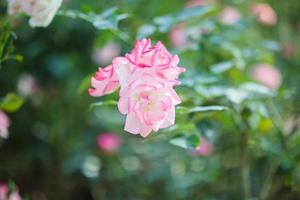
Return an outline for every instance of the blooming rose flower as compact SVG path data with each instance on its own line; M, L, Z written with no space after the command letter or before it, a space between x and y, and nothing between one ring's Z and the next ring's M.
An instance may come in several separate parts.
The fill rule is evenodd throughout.
M152 130L157 131L161 128L165 128L174 124L175 118L175 106L181 102L173 87L181 83L178 80L179 75L185 71L185 68L178 67L179 59L177 55L171 55L160 41L152 47L150 39L144 39L140 41L136 41L134 49L123 57L118 57L113 60L112 64L104 69L100 68L95 77L92 78L92 88L89 89L89 93L93 96L100 96L115 91L120 85L120 98L118 103L118 107L121 113L127 115L126 119L125 130L134 134L140 134L144 137L150 134Z
M144 137L148 136L152 130L157 131L161 128L165 128L170 126L174 124L175 120L175 105L179 104L182 101L180 99L171 85L166 84L164 79L157 77L153 77L152 73L146 73L151 70L145 70L144 73L137 74L132 77L130 83L126 87L121 89L120 94L120 98L118 104L119 111L123 114L127 114L125 126L125 130L131 133L136 134L140 134Z
M256 16L258 21L264 25L271 26L276 24L277 22L277 16L275 12L271 6L267 4L263 3L257 3L252 5L250 10L251 10L252 15Z
M19 193L18 190L12 191L9 195L9 190L7 184L0 184L0 200L22 200L22 198Z
M96 73L96 75L91 79L92 89L91 87L88 91L90 95L95 96L102 96L106 94L109 94L115 91L119 86L119 81L115 71L115 69L113 65L110 65L102 69L101 66Z
M179 59L177 55L172 55L164 46L160 41L156 45L152 46L150 39L144 39L140 41L136 41L135 47L130 54L126 54L125 56L129 62L132 67L131 71L133 71L145 68L153 68L157 72L153 76L158 76L166 80L174 83L174 85L179 83L177 80L180 74L186 70L184 68L178 67Z
M228 6L224 8L221 12L219 16L219 20L224 24L225 24L229 25L234 24L239 21L241 16L240 15L239 11L236 8Z
M252 73L253 78L260 83L272 89L278 89L280 86L282 82L282 78L281 74L279 70L273 66L269 64L262 63L260 64L256 64L258 65L254 66Z
M121 138L117 135L112 133L103 133L105 134L100 134L97 138L97 143L99 148L105 152L110 153L117 151L120 147L122 142Z
M62 2L62 0L8 0L8 12L10 15L14 15L20 12L25 12L30 18L29 24L33 27L45 27L49 25L53 19L56 13Z
M96 63L100 65L103 64L107 64L111 62L115 57L119 56L120 52L120 47L118 43L114 42L108 42L104 47L95 49L93 55L93 59Z
M0 109L0 137L5 138L7 138L9 133L8 130L8 129L10 125L10 121L6 114L2 111Z

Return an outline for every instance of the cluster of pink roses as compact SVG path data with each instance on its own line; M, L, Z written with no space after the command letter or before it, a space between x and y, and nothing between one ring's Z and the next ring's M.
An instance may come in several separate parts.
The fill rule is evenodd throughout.
M173 88L175 86L181 84L178 80L179 75L185 71L185 68L178 67L179 59L177 55L172 55L160 41L152 47L150 39L144 39L140 41L137 39L134 49L123 57L118 57L113 60L111 65L104 68L99 68L95 75L91 80L92 88L88 89L91 96L100 96L111 93L120 88L120 98L118 104L119 111L123 114L127 115L125 127L125 130L134 134L139 134L144 137L150 134L152 130L157 131L161 128L165 128L174 124L175 118L175 106L181 102L181 100Z
M0 182L0 200L22 200L22 198L19 193L18 190L15 190L11 192L9 192L9 188L8 188L7 184L1 184Z

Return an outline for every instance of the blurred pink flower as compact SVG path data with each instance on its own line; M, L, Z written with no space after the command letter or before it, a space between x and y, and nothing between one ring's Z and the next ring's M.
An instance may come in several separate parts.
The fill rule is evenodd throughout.
M181 49L185 49L188 45L189 41L188 42L188 37L186 28L184 24L179 24L172 29L169 34L169 38L172 44L175 48Z
M209 143L206 139L202 138L201 141L199 148L197 148L197 153L198 151L199 155L206 156L211 155L213 152L213 145Z
M258 64L253 68L252 73L253 78L258 82L272 89L278 89L280 86L282 82L282 77L280 71L275 67L269 64L261 63L262 64Z
M36 92L37 88L37 84L35 79L32 75L28 74L23 74L18 81L18 90L22 96L27 97L31 96Z
M287 43L283 43L282 46L282 52L284 57L288 59L289 58L293 57L294 56L296 51L295 46L292 42L285 42Z
M262 24L265 25L271 26L276 24L277 22L277 16L275 12L271 6L267 4L263 3L257 3L252 5L250 10L252 15L256 16L258 21Z
M197 155L204 156L208 156L212 154L214 149L213 145L208 142L205 138L201 138L201 142L199 146L195 149L194 149L191 151L188 152L193 156L199 156Z
M226 8L225 6L219 15L219 19L221 23L229 25L234 24L240 20L241 16L240 17L240 12L235 8L230 6L226 6Z
M107 153L111 153L117 151L120 147L122 143L122 141L120 137L116 134L110 133L105 133L98 135L97 140L98 147L103 151Z
M17 189L13 191L9 194L9 189L7 185L8 184L0 184L0 200L22 200L22 198L19 193Z
M203 33L207 31L200 27L188 27L186 24L182 23L181 23L172 28L170 32L169 33L169 39L173 47L174 47L180 50L184 50L192 47L194 43L192 40L197 40L201 37Z
M14 191L9 195L8 200L22 200L22 198L17 190Z
M139 134L144 137L150 134L152 130L157 131L161 128L165 128L174 124L175 118L175 106L181 102L173 87L180 84L178 80L179 75L185 71L183 67L178 67L179 57L170 53L161 42L152 46L150 39L136 40L134 49L123 57L118 57L114 59L111 65L103 69L99 69L95 76L91 80L93 87L89 89L89 93L93 96L101 96L112 92L120 86L120 98L118 104L119 111L123 114L127 114L125 130L134 134Z
M6 198L8 191L8 186L5 184L0 184L0 200L6 200L7 196Z
M115 42L108 42L104 47L95 49L92 56L94 61L99 65L107 64L111 62L115 57L119 56L121 50L119 44Z
M192 0L188 1L185 5L186 7L190 7L205 6L211 4L213 4L217 1L213 0Z
M8 129L10 125L10 121L8 117L4 112L0 110L0 137L4 138L8 138L9 133L8 130Z

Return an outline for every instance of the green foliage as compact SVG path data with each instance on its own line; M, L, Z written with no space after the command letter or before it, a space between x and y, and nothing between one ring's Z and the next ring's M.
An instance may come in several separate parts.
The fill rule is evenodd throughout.
M0 100L0 108L8 112L14 112L18 110L23 104L24 103L24 99L21 97L13 93L8 93L4 98Z
M143 38L148 37L157 31L164 33L168 32L175 25L181 22L188 21L186 20L194 19L201 20L201 18L211 15L216 12L217 8L213 6L199 6L201 7L186 8L176 14L172 15L167 15L155 17L152 24L146 24L139 28L138 35L139 38Z
M100 30L104 30L109 29L116 30L118 27L118 22L122 20L127 18L129 14L118 14L116 13L117 9L116 7L113 7L102 12L101 14L89 13L86 14L79 11L73 10L60 11L59 14L65 16L76 19L81 19L91 23L96 28Z
M8 22L4 21L5 22L0 22L0 69L1 69L3 62L8 61L6 60L12 59L16 60L20 62L23 60L23 56L21 55L15 55L13 54L15 50L13 43L13 42L16 38L16 36L11 30L11 28Z
M183 135L184 136L177 136L171 139L170 142L171 144L181 147L185 149L194 149L199 146L201 141L200 142L200 137L199 137L196 135L187 136Z

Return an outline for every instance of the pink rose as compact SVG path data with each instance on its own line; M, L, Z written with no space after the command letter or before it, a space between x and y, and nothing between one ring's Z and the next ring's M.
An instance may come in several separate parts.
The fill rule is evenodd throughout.
M125 127L125 130L134 134L140 134L145 138L152 130L157 131L161 128L165 128L174 124L175 118L175 106L181 102L173 87L180 84L178 80L179 75L185 71L183 67L178 67L179 59L177 55L171 55L160 41L152 47L150 39L144 39L140 41L136 41L134 49L123 57L118 57L114 59L111 65L103 69L100 68L95 77L92 78L92 88L88 92L93 96L101 96L113 92L120 86L120 98L118 103L118 107L121 113L127 115Z
M179 59L177 55L173 55L170 53L168 51L162 43L160 42L153 46L151 44L151 39L144 39L140 41L137 40L134 48L130 54L126 54L126 57L130 63L134 68L130 71L135 71L136 69L147 68L154 68L157 74L154 74L154 76L159 76L164 79L173 82L174 84L178 84L177 79L181 73L182 73L186 70L184 68L178 67Z
M253 78L258 82L272 89L278 89L280 86L282 82L282 77L280 71L272 65L268 64L260 63L262 64L256 64L258 65L254 66L252 73Z
M147 70L145 73L139 74L133 77L131 82L129 83L127 87L121 89L119 102L118 103L118 107L120 112L127 115L126 120L125 126L125 130L131 133L136 134L140 134L144 137L148 136L152 130L157 131L161 128L165 128L170 126L174 124L175 120L175 105L179 104L181 101L175 91L172 87L165 84L165 80L158 77L153 77L152 73L147 73Z
M110 65L102 69L101 66L96 73L97 74L93 77L91 79L92 89L91 87L88 91L90 95L95 96L102 96L106 94L109 94L115 91L119 86L119 81L117 76L115 72L115 67L114 69L113 65Z
M221 12L219 16L219 20L224 24L229 25L234 24L239 21L241 17L239 12L236 8L228 6L224 8Z
M122 142L121 138L117 135L112 133L103 133L105 134L100 134L97 138L97 143L99 148L105 152L110 153L117 151L120 147Z
M8 129L10 125L10 121L6 114L2 111L0 109L0 137L5 138L7 138L9 133L8 130Z
M0 200L22 200L22 198L19 193L18 190L16 190L12 191L9 195L9 189L7 185L8 184L0 184Z
M8 200L22 200L22 198L19 193L18 190L16 190L12 192L9 196Z
M8 192L8 186L5 184L0 184L0 200L6 200L6 196Z
M262 24L264 25L271 26L276 24L277 22L277 16L275 12L271 6L267 4L263 3L256 3L251 6L251 11L252 15L256 16L258 21Z

